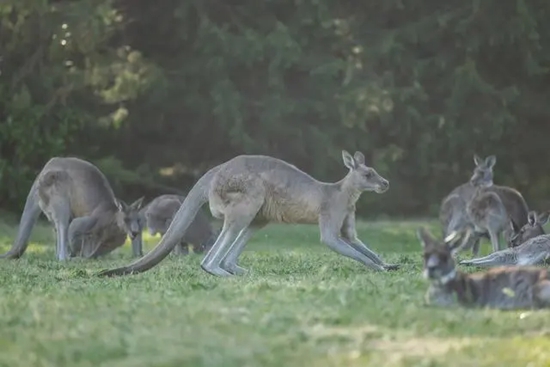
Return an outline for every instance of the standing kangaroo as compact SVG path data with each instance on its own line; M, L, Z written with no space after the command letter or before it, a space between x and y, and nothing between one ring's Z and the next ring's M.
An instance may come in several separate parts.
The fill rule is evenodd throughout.
M142 250L135 242L138 214L143 197L130 205L126 205L123 201L117 200L106 178L98 168L89 162L74 157L54 157L48 161L36 178L27 197L16 239L11 249L0 257L12 259L21 257L26 250L33 226L42 211L53 225L56 236L56 255L58 260L65 260L71 257L78 256L93 258L106 254L123 245L128 233L132 238L134 256L142 256Z
M179 195L166 194L157 197L139 211L143 221L142 226L147 227L151 236L159 233L163 236L166 232L176 213L186 197ZM187 254L189 244L194 245L194 252L198 253L202 253L213 245L216 233L213 229L211 224L207 216L203 212L199 210L182 239L175 247L174 253L181 255Z
M489 255L484 257L461 261L460 265L486 267L522 265L543 265L550 257L550 236L545 234L543 226L549 219L549 211L538 215L533 211L529 213L529 222L511 237L510 242L510 248L495 252Z
M463 235L466 233L465 229L473 226L466 210L467 204L475 194L475 188L469 181L452 190L442 201L440 207L439 218L443 231L443 239L455 232ZM479 242L481 236L488 237L487 233L483 233L480 237L471 236L468 240L464 239L464 246L456 250L464 248L472 248L472 253L475 257L479 251Z
M349 170L345 178L335 183L320 182L291 164L273 157L257 155L244 155L238 156L207 171L190 191L159 244L142 258L125 267L99 272L100 277L143 272L159 263L183 237L200 207L207 202L214 217L223 219L223 226L220 234L212 247L201 262L202 269L215 276L227 276L244 274L246 270L237 265L237 260L254 231L272 222L287 223L319 224L321 241L334 251L359 262L372 269L381 270L397 269L398 265L386 264L372 251L358 239L355 226L355 205L363 191L374 191L380 194L389 189L389 182L378 174L374 169L365 165L363 153L357 152L352 156L344 150L342 153L344 164Z
M469 243L475 243L483 233L488 232L494 252L500 250L499 237L502 233L509 234L509 224L511 220L516 227L521 227L527 223L528 209L527 205L521 194L516 190L512 188L504 186L498 186L493 184L493 167L496 162L496 157L492 155L483 160L475 154L474 159L476 166L469 182L475 187L475 192L473 196L466 206L466 211L470 220L473 224L473 229L467 226L465 238L457 249L457 251L465 247ZM472 241L470 236L474 236Z
M550 273L545 269L533 267L503 267L491 269L489 271L470 274L464 273L456 269L452 253L453 242L438 243L425 228L421 228L416 232L423 247L423 276L430 281L430 285L425 296L426 303L442 307L451 307L457 305L475 307L487 307L507 310L516 309L543 308L550 307Z

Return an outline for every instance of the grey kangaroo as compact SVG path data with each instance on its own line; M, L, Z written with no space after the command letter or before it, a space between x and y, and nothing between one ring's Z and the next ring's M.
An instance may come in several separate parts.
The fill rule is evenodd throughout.
M163 236L166 232L176 213L185 199L186 196L169 194L165 194L157 197L140 210L140 214L142 217L142 227L147 227L150 234L155 236L158 232ZM189 244L193 244L195 253L202 253L213 245L217 234L213 229L208 218L200 209L182 239L176 246L173 251L175 254L182 255L188 254L189 250Z
M526 202L520 193L516 190L510 187L493 185L493 168L496 162L496 158L493 154L484 160L475 155L474 160L476 166L472 176L470 182L475 189L474 195L466 205L466 211L473 226L467 226L464 239L459 247L455 251L465 248L469 244L476 243L484 232L488 232L494 252L500 249L499 237L502 233L509 238L509 224L511 220L516 227L521 227L527 223L528 209ZM471 238L473 235L473 242Z
M442 201L440 207L439 218L443 231L443 237L445 238L455 232L462 235L466 234L465 229L469 227L474 228L471 222L466 209L468 203L475 194L475 188L469 181L452 190ZM483 233L478 237L472 236L464 241L464 246L456 250L464 248L472 248L472 253L475 257L479 251L479 244L481 236L489 238L488 233Z
M89 162L74 157L54 157L47 162L35 180L29 192L21 218L17 236L11 249L0 257L12 259L21 257L26 250L33 226L42 211L53 225L56 236L56 256L58 260L66 260L70 257L79 256L89 258L93 258L106 254L123 245L128 233L133 238L133 256L142 256L142 251L134 240L136 233L138 213L143 198L139 199L131 205L126 205L122 200L117 200L106 178L98 168Z
M452 249L457 242L452 241L440 243L423 227L416 232L423 247L423 276L430 281L430 285L426 293L425 298L427 304L442 307L464 306L469 307L488 307L506 310L519 309L544 308L550 307L550 274L547 269L532 267L503 267L491 269L485 272L479 272L471 274L464 273L456 269L454 259L452 255Z
M273 157L257 155L240 155L207 171L190 191L158 245L143 257L127 266L100 272L99 276L110 276L144 272L159 263L183 237L200 207L207 202L214 217L223 219L223 227L216 241L201 262L202 269L215 276L227 276L244 274L246 270L237 265L237 260L254 231L272 222L289 223L319 224L321 241L334 251L359 262L370 268L382 271L397 269L398 265L387 264L358 239L355 226L355 205L363 191L374 191L380 194L389 190L389 182L378 174L374 169L365 165L364 155L358 151L353 156L344 150L342 153L344 164L349 170L345 178L335 183L320 182L291 164Z
M530 211L528 215L528 223L523 226L524 227L518 228L511 220L510 223L511 231L512 235L509 239L508 247L516 247L520 245L528 240L537 236L545 234L543 226L547 223L550 217L550 211L546 211L538 214L534 211Z
M550 257L550 235L546 235L542 226L549 220L549 213L545 212L538 215L533 211L529 213L529 222L510 238L511 248L498 251L484 257L460 261L461 265L484 267L507 266L512 266L517 265L521 266L532 265L544 265Z

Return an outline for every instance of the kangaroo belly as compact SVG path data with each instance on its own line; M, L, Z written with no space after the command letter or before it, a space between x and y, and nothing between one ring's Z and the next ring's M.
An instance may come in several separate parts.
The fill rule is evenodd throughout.
M259 215L264 219L271 222L280 223L313 224L318 223L319 209L311 203L302 201L288 200L279 198L279 200L267 199L261 209Z

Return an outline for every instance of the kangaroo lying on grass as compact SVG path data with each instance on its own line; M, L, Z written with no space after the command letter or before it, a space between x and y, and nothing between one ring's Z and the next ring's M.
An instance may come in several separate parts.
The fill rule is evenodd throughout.
M243 274L247 271L236 264L237 260L254 231L272 222L287 223L319 224L321 241L337 253L355 260L372 269L381 270L397 269L397 265L386 264L372 251L358 239L355 227L355 205L363 191L374 191L380 194L388 190L390 184L373 169L365 165L363 153L356 152L354 156L343 150L343 161L349 172L341 181L334 183L320 182L289 163L269 156L251 155L238 156L207 171L190 191L158 245L142 258L127 266L100 272L99 276L109 276L143 272L159 263L183 237L200 207L208 201L213 216L224 220L221 232L214 244L201 262L202 270L217 276L227 276Z
M505 267L495 268L488 271L469 274L461 272L455 268L455 263L451 253L454 242L438 243L426 229L420 228L417 233L424 250L424 277L430 281L430 285L426 294L426 302L432 305L444 307L450 307L455 305L485 307L504 309L518 309L550 307L550 273L545 269L533 267Z
M126 205L122 200L117 200L106 178L98 168L89 162L77 158L67 157L54 157L48 161L33 183L27 198L21 218L17 236L12 248L0 257L13 259L21 257L26 250L32 229L42 210L53 226L56 236L56 255L59 261L76 256L94 258L108 253L124 244L128 232L134 240L139 229L138 214L143 197L130 205ZM142 256L141 248L133 239L133 256Z
M510 187L493 185L493 167L497 161L494 155L487 157L484 161L475 154L474 159L476 166L470 181L471 185L475 188L475 193L466 206L466 211L473 226L466 226L466 233L461 244L454 252L458 252L469 244L473 244L477 242L483 233L488 233L492 244L493 251L498 251L500 248L499 237L502 233L509 239L509 225L511 220L515 227L522 227L527 223L528 209L526 202L520 193L516 190ZM452 237L456 234L452 233L448 235ZM475 256L478 251L473 251Z
M142 228L147 227L150 234L155 236L158 232L163 236L166 232L174 216L186 197L179 195L166 194L157 197L140 210L140 214L142 217ZM182 239L176 246L173 252L179 255L184 255L189 253L188 245L192 244L195 253L201 253L212 246L216 238L216 233L212 228L212 226L207 216L200 209Z
M495 252L489 255L484 257L461 261L459 264L463 265L484 267L509 266L544 265L550 257L550 235L544 235L543 225L549 220L549 213L545 212L537 216L535 212L529 212L529 223L522 227L509 241L514 243L514 247Z

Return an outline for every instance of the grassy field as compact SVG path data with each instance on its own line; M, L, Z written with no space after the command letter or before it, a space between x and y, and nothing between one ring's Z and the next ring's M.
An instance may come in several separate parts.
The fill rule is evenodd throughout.
M104 279L91 276L97 270L130 262L130 249L128 244L105 259L96 261L76 260L63 264L54 260L52 229L43 225L36 227L27 254L18 261L0 261L0 366L18 367L45 366L57 367L204 366L236 367L269 366L279 367L380 366L550 366L550 311L506 312L489 310L437 309L425 306L423 298L427 285L421 276L420 246L414 232L420 222L359 223L360 237L388 261L404 264L400 271L376 274L355 262L334 254L320 243L316 226L271 226L255 234L239 262L251 272L244 277L227 279L211 277L199 268L200 257L195 255L177 259L171 256L154 269L143 274L120 278ZM15 226L0 222L0 243L2 251L8 250L15 232ZM147 238L147 247L152 248L159 238Z

